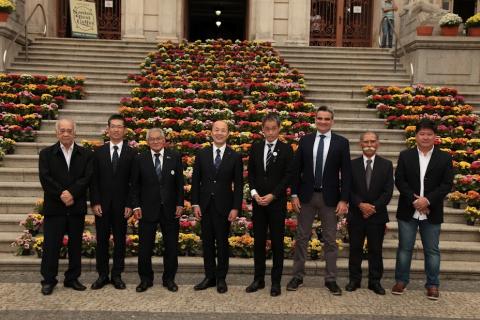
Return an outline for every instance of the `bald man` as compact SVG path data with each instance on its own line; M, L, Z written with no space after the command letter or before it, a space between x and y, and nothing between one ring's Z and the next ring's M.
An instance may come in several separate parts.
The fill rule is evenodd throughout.
M59 141L53 145L42 150L39 156L39 177L44 193L44 241L41 268L41 272L43 279L41 293L49 296L57 283L58 261L64 235L68 235L68 257L69 261L68 268L65 273L64 286L81 292L87 288L78 281L81 273L81 252L82 236L84 228L84 217L87 212L87 189L93 172L92 159L92 152L74 143L75 135L75 124L73 120L61 119L56 124L56 135Z

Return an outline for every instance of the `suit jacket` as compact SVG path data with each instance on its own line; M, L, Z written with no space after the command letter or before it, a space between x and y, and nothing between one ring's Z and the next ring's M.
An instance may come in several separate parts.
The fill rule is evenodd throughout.
M233 208L241 211L242 207L243 189L243 165L241 156L227 145L220 165L218 171L215 169L213 161L213 147L209 146L197 151L194 165L192 181L192 204L200 206L202 212L205 212L213 196L217 211L223 214L228 215Z
M293 152L291 146L279 141L278 140L273 151L272 149L273 155L272 161L265 171L264 164L265 141L261 141L253 144L250 150L248 165L248 178L250 190L254 189L259 193L260 197L270 193L275 196L275 201L286 202L286 189L290 186L292 175L292 168Z
M453 183L453 169L451 156L435 147L432 153L424 178L424 195L430 203L429 207L430 212L427 216L429 222L435 224L443 223L443 202L446 195L451 191ZM417 147L400 152L397 167L395 174L395 184L400 193L396 217L400 220L408 220L413 217L415 210L412 203L415 199L414 194L420 195L420 169L418 151Z
M345 138L332 132L330 144L323 172L322 193L324 201L328 206L336 206L340 200L348 202L349 200L351 181L351 167L350 158L349 141ZM306 203L310 201L313 195L314 189L313 148L317 132L306 135L300 139L298 148L295 154L292 189L292 194L297 194L301 202Z
M142 210L142 220L149 222L156 222L159 218L161 205L163 205L165 214L170 215L174 217L177 206L184 206L184 184L183 167L181 157L177 152L169 149L164 149L162 168L162 178L160 182L157 177L150 149L140 154L135 158L132 170L132 190L131 194L132 204L132 208L140 207Z
M349 223L361 223L365 222L377 224L383 224L389 222L387 206L391 199L393 192L394 181L393 178L393 167L392 162L376 154L369 189L367 190L365 174L366 174L364 163L363 156L352 160L352 181L350 203L348 218ZM358 206L362 202L374 204L376 212L367 219L363 218L362 213Z
M123 215L123 208L132 206L131 199L129 199L131 183L131 174L132 166L136 153L132 148L128 146L127 142L124 142L121 150L118 165L114 174L110 153L110 143L107 143L95 150L93 157L93 164L94 172L91 185L90 194L91 205L100 204L105 212L110 209L116 212L120 210Z
M86 203L87 197L87 191L93 171L92 158L92 153L88 150L74 143L69 169L60 146L60 141L53 145L45 148L39 153L39 176L42 187L44 191L44 215L84 215L88 212ZM74 198L74 205L67 207L60 198L61 193L65 190L68 190Z

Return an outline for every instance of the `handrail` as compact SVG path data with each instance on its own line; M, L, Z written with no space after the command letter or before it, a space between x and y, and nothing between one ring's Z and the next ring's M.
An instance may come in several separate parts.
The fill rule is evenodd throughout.
M386 20L394 34L395 45L394 48L394 72L398 71L397 70L397 62L398 54L397 56L398 49L398 45L400 42L400 46L403 52L404 56L406 56L406 51L404 47L401 43L401 42L400 38L393 25L387 17L383 17L380 23L378 42L379 46L381 46L382 37L383 33L383 21ZM414 77L414 71L413 64L414 63L410 62L410 69L411 73L410 78L410 85L413 85Z
M24 24L25 40L25 47L26 61L28 61L29 60L28 55L28 47L29 43L28 36L28 24L30 21L32 17L38 8L40 8L43 16L44 24L43 37L45 37L47 33L47 20L44 8L39 2L34 8L31 13L28 17ZM6 63L7 59L8 51L12 45L18 38L19 37L21 32L17 30L15 37L11 40L6 48L3 52L2 59L2 70L6 70Z

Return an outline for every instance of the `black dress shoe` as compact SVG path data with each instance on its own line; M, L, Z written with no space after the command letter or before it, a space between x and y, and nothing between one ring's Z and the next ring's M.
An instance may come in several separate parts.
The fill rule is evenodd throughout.
M44 295L48 295L52 294L53 290L55 286L55 284L51 284L45 283L46 284L42 284L41 293Z
M76 279L71 281L65 282L64 283L64 287L71 288L77 291L82 291L86 290L86 287L77 280L79 279Z
M296 291L299 287L303 286L303 279L302 279L295 277L290 280L290 281L287 285L287 291Z
M380 283L373 283L368 285L368 289L372 290L374 292L379 295L385 295L386 293L385 289L382 287Z
M272 284L271 290L270 293L271 296L274 297L281 295L281 288L280 284Z
M214 279L204 278L200 283L194 286L194 290L198 291L200 290L204 290L211 287L215 287L216 285L216 280Z
M340 287L339 287L335 281L328 281L330 282L326 282L325 285L328 289L333 295L338 296L342 295L342 291Z
M106 285L110 283L109 278L107 277L99 277L93 284L92 282L91 289L96 290L103 288Z
M225 280L223 279L218 279L217 282L217 292L222 294L227 292L228 290L228 288Z
M143 292L147 290L149 288L153 286L153 284L146 281L141 281L139 285L136 288L136 292Z
M163 287L166 287L169 291L173 292L177 292L178 291L178 287L176 283L173 280L169 279L163 281Z
M351 281L346 285L345 289L346 291L351 292L355 291L361 287L360 283L352 281Z
M115 288L121 290L126 289L126 285L124 281L119 277L115 277L113 278L112 278L111 282Z
M255 292L261 289L265 288L265 284L264 280L255 280L247 287L246 288L246 292L249 293Z

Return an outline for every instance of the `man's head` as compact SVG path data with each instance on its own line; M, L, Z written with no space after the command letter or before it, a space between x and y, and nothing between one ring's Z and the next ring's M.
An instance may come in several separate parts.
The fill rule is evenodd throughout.
M160 152L164 147L166 142L165 136L163 130L159 128L152 128L147 131L146 135L147 143L151 150L155 152L156 153Z
M107 132L109 136L111 141L116 144L124 140L124 138L126 131L125 122L123 117L119 114L114 114L109 117L108 122Z
M273 112L271 112L264 116L262 120L262 131L267 141L268 142L272 142L279 138L278 137L280 132L281 124L280 118L278 114Z
M316 111L315 120L315 124L317 131L323 134L326 133L331 130L332 125L333 127L334 121L334 113L332 109L327 106L323 105L319 107L318 107Z
M378 135L374 132L370 131L366 131L368 132L363 133L360 138L360 145L362 149L363 154L368 158L370 158L375 155L377 150L379 146Z
M229 130L228 125L225 121L221 120L219 120L214 122L212 128L211 133L214 144L218 147L223 147L221 146L225 145L229 135Z
M56 135L59 142L67 148L69 148L73 143L75 138L76 130L76 126L74 121L70 119L61 119L57 121L55 126L56 130Z
M416 133L415 138L418 148L422 151L427 151L431 149L434 145L435 140L436 136L436 127L435 123L431 120L426 118L422 118L416 126Z

